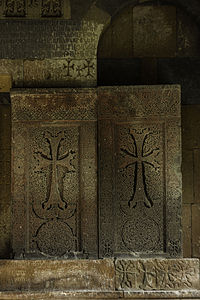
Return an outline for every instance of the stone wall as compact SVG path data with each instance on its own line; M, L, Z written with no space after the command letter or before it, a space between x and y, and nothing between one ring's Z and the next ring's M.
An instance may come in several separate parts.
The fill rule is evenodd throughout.
M199 134L200 128L200 120L199 116L200 110L200 105L195 105L193 106L182 106L182 144L183 162L182 166L183 180L183 222L184 244L184 257L196 257L200 258L200 191L200 138Z
M134 36L139 46L136 56L131 54L133 36L130 32L132 9L126 9L127 5L148 4L148 1L129 0L84 0L86 1L72 0L71 4L71 19L65 20L54 19L40 20L5 19L0 20L0 73L8 73L12 75L13 87L95 86L97 82L96 76L98 71L98 84L125 84L180 83L183 89L182 96L183 104L199 104L199 68L200 64L199 49L199 42L200 6L198 0L158 1L169 6L176 5L176 14L172 8L173 13L170 18L172 28L176 22L178 33L176 41L172 31L172 37L166 47L166 52L162 56L151 44L151 55L147 56L145 52L141 58L142 50L140 36ZM198 192L199 186L199 143L194 144L194 139L198 141L199 124L198 119L197 106L183 106L183 205L185 239L184 248L184 257L200 257L199 206ZM1 105L0 134L1 138L0 149L2 179L3 185L0 190L1 206L1 218L0 229L3 233L0 237L0 257L10 257L9 234L10 181L10 175L6 173L10 154L10 138L9 107L5 105L5 97ZM105 32L100 41L101 53L98 51L98 67L96 60L98 44L103 28ZM105 27L109 22L111 17L113 17L112 24L106 32ZM157 22L155 26L159 27L161 23ZM161 38L166 37L162 33L161 29ZM109 54L112 49L113 55ZM121 18L123 14L123 24ZM144 33L141 28L140 33Z

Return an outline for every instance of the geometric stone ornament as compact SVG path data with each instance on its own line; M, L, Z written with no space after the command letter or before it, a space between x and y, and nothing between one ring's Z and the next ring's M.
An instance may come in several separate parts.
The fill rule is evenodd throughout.
M50 18L69 19L71 14L70 1L68 0L13 0L4 0L0 1L0 19L6 19L15 18L32 19L39 18L43 19Z
M15 258L32 257L54 258L97 257L97 210L96 147L96 90L50 90L37 90L13 91L11 95L12 111L12 194L13 226L13 241L12 245Z
M116 289L119 290L185 290L199 288L199 259L131 259L122 260L120 259L115 262L116 274Z
M173 86L150 86L104 87L98 89L98 104L99 166L99 227L99 249L100 257L150 257L154 256L167 257L180 257L182 253L181 222L181 133L180 86Z

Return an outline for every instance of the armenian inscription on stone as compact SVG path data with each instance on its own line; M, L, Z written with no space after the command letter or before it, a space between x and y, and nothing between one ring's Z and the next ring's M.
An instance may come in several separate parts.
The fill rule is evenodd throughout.
M97 252L97 244L96 185L96 127L95 123L96 119L96 98L94 92L83 92L79 90L74 94L70 92L57 93L53 91L45 92L40 95L28 92L12 94L13 147L13 249L16 257L82 257L95 256ZM90 224L88 220L88 213L90 218Z
M26 18L30 19L39 18L56 18L69 19L70 17L70 0L14 0L3 0L1 1L0 2L0 18Z
M182 248L181 243L181 201L180 146L180 91L178 86L145 87L130 87L100 88L98 92L99 108L99 135L100 145L99 154L100 176L99 180L100 192L100 201L99 205L100 211L100 256L143 256L152 255L177 257L181 255Z

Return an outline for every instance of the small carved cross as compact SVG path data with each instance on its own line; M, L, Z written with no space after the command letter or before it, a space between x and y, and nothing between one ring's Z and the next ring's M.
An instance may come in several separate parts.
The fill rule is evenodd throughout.
M64 132L62 131L57 134L56 136L52 136L52 134L48 132L45 133L44 138L49 144L50 156L46 155L41 151L35 152L35 157L38 161L38 165L34 171L40 171L50 166L51 166L51 177L50 190L49 197L42 203L42 207L47 210L54 208L58 208L63 210L67 208L67 204L61 197L58 186L57 167L62 166L66 168L68 173L76 171L71 162L75 157L75 152L71 150L68 151L61 156L59 156L59 149L61 141L64 140Z
M134 208L137 206L137 202L143 202L145 206L149 208L153 206L153 200L149 197L146 186L145 169L145 164L152 166L155 170L159 170L159 164L156 159L159 153L159 148L152 149L145 153L144 149L145 143L148 137L152 133L145 129L140 132L130 128L129 133L133 141L135 151L134 153L130 151L125 148L120 148L121 152L125 155L125 161L120 167L120 169L125 169L135 164L135 180L134 184L133 193L131 197L128 202L129 207Z
M66 77L67 76L68 77L72 77L71 72L72 69L74 72L75 65L73 64L72 63L71 59L67 59L67 65L64 64L64 69L68 70L67 71Z
M93 77L92 72L93 71L95 67L94 68L94 63L92 63L90 59L86 59L86 61L85 59L86 63L84 63L83 69L87 69L87 72L86 77Z

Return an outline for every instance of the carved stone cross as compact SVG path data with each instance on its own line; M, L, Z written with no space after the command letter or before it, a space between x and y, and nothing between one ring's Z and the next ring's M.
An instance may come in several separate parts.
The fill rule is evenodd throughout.
M51 166L51 176L50 191L49 195L46 200L42 203L42 207L47 210L52 209L59 209L63 210L67 208L67 203L63 200L59 191L58 182L57 167L60 166L67 168L67 172L74 172L75 170L74 166L70 163L75 157L75 151L69 150L61 156L59 154L59 150L61 141L64 140L64 133L63 131L54 136L48 132L45 133L44 137L49 144L50 155L49 156L40 151L35 152L35 156L38 161L38 165L35 171L40 171L50 166Z
M129 129L129 133L133 141L133 147L135 151L133 152L124 148L119 149L125 156L125 161L120 167L120 169L125 169L135 164L135 177L134 184L133 193L131 197L128 202L129 207L134 208L136 207L138 202L143 202L145 206L149 208L153 206L153 202L148 194L146 185L145 170L145 164L152 166L155 170L159 170L159 164L156 159L159 153L159 148L150 149L146 153L144 147L148 136L152 133L145 129L140 131L133 129Z

